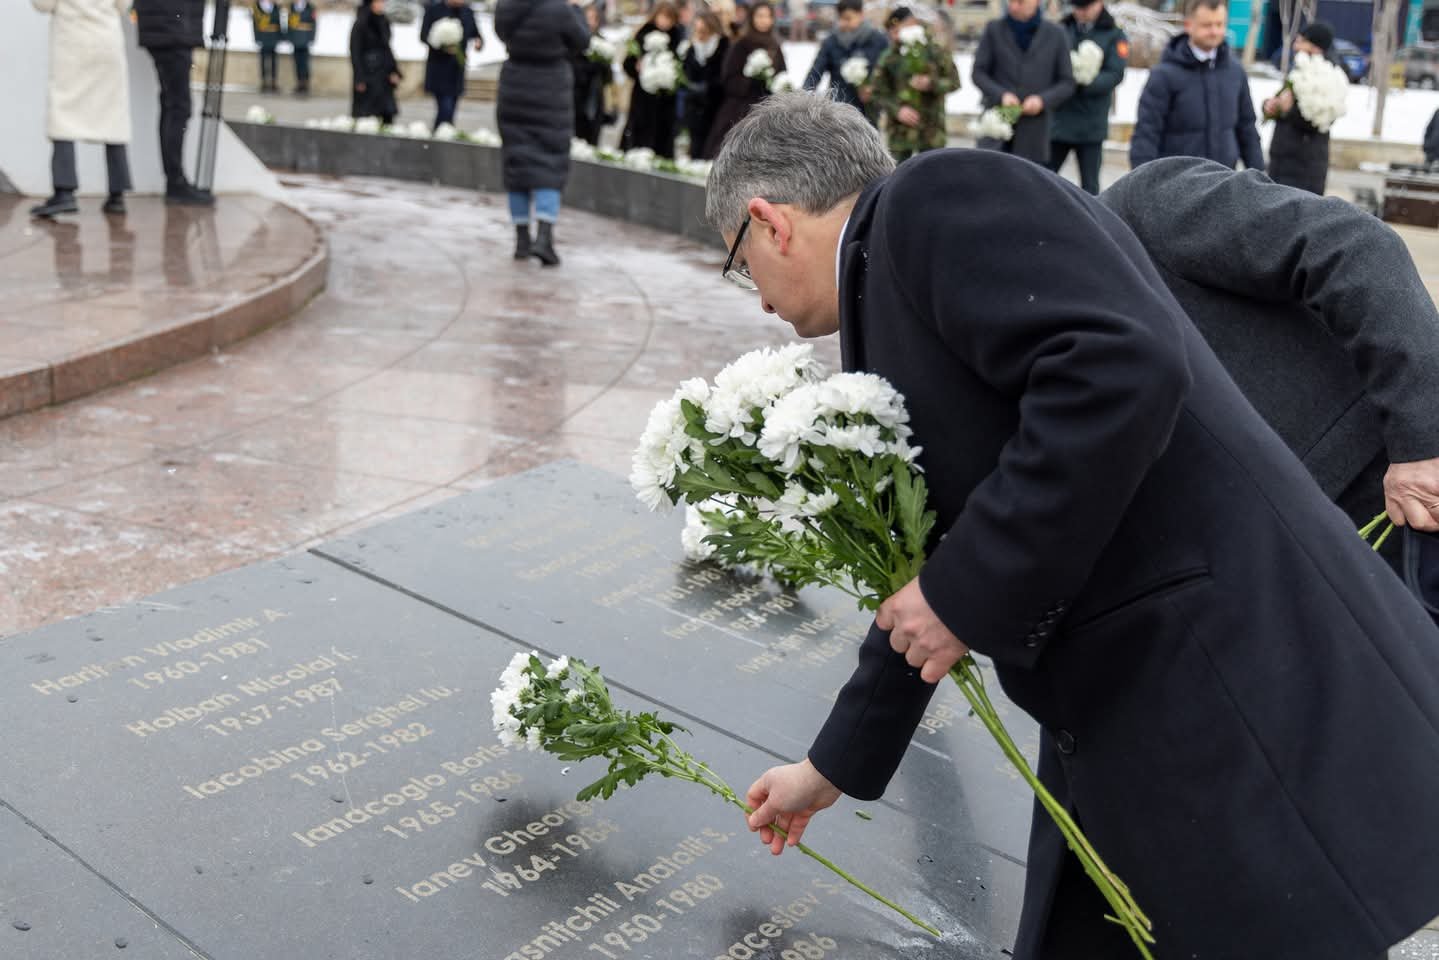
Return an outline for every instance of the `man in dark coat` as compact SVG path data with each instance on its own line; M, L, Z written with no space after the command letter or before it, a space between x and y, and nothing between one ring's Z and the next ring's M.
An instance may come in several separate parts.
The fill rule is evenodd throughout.
M1108 138L1110 109L1114 90L1123 80L1127 66L1128 46L1127 38L1101 0L1076 0L1070 13L1062 22L1071 51L1078 51L1086 41L1095 45L1103 52L1103 59L1097 75L1084 84L1077 81L1074 95L1055 109L1051 135L1049 168L1058 172L1071 152L1076 155L1082 188L1092 194L1098 194L1104 142Z
M1318 129L1303 116L1297 106L1293 91L1286 89L1263 103L1263 114L1275 121L1267 172L1273 181L1324 196L1330 155L1329 133ZM1330 58L1334 39L1333 29L1327 23L1317 21L1308 25L1294 41L1294 53Z
M1303 462L1326 495L1343 507L1357 529L1386 508L1394 522L1439 532L1439 314L1402 240L1390 227L1346 202L1279 187L1255 172L1238 173L1201 158L1170 158L1147 163L1114 183L1099 199L1136 233L1164 281L1255 408ZM1389 559L1397 564L1399 538Z
M256 0L251 10L253 32L259 55L260 91L265 93L278 92L278 47L285 36L283 12L276 0Z
M1228 12L1223 0L1186 0L1185 33L1174 37L1150 75L1140 99L1137 120L1131 136L1130 159L1132 168L1157 157L1178 156L1205 157L1232 168L1242 159L1248 169L1264 170L1264 160L1246 75L1224 40Z
M1021 107L1022 113L1009 142L983 138L978 144L981 148L1002 150L1045 165L1050 159L1051 116L1075 91L1067 36L1057 25L1044 21L1038 0L1008 0L1008 14L986 25L974 61L972 78L983 94L982 106L986 109L999 105Z
M472 11L467 0L436 0L425 11L421 25L420 38L427 48L427 56L424 89L436 99L437 110L433 128L438 129L441 124L453 124L459 99L464 94L466 53L470 45L480 40L480 32ZM436 24L448 18L459 22L462 38L458 44L438 47L430 42L431 31Z
M205 206L213 204L213 196L192 186L184 174L182 157L186 131L192 110L190 89L193 49L203 45L204 0L134 0L133 9L137 24L139 45L147 50L155 65L159 84L159 128L160 150L166 181L166 203Z
M350 42L350 56L353 74L352 116L356 118L375 117L384 125L390 125L399 111L394 92L402 76L391 46L391 24L385 12L385 0L362 0L351 29Z
M286 35L292 46L296 79L295 94L300 97L308 94L311 74L310 62L312 45L314 40L316 28L316 16L314 7L310 0L292 0L288 12Z
M862 59L871 72L889 46L888 36L865 19L862 0L839 0L836 8L837 24L822 43L803 84L805 90L815 90L823 77L828 75L830 94L840 101L854 106L868 115L873 122L876 118L869 110L862 91L867 85L867 78L856 85L846 78L845 64L857 57Z
M553 228L559 214L560 198L568 176L573 125L573 81L572 60L588 48L589 34L579 9L562 0L500 0L495 9L495 31L509 53L500 73L497 118L502 141L503 182L509 195L511 217L516 230L515 259L538 258L544 266L556 266L560 262L553 245ZM532 246L528 226L532 215L539 223L537 239Z
M770 769L749 789L750 824L773 849L801 840L811 817L845 793L867 800L883 794L939 681L968 649L992 659L1008 697L1042 724L1040 775L1153 921L1157 956L1235 960L1275 957L1336 960L1377 957L1439 912L1439 630L1244 398L1123 223L1096 199L1032 164L987 151L935 151L891 171L879 137L849 109L814 98L771 99L733 132L707 180L707 215L733 247L736 278L757 285L764 306L810 338L838 331L845 368L883 375L905 396L938 520L928 559L917 578L883 604L848 682L804 761ZM1120 958L1134 951L1087 877L1035 827L1015 958ZM816 158L775 178L775 155ZM764 199L803 196L804 206Z

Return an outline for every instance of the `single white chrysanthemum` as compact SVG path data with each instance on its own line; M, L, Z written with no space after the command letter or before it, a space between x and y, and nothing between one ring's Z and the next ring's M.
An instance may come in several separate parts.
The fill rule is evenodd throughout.
M379 118L371 116L360 118L354 121L353 131L358 134L374 135L380 133L381 129L381 123Z
M453 124L447 123L441 123L433 132L432 139L439 141L453 141L459 138L459 131Z
M819 400L821 385L807 383L796 387L778 398L764 411L764 424L759 437L758 448L762 456L776 464L782 472L793 475L803 464L802 444L818 441L821 436L821 406Z
M669 35L659 30L655 30L646 35L643 45L644 52L649 53L653 53L668 49L670 42Z
M762 49L756 49L748 55L742 71L744 76L750 78L761 77L773 71L773 61L768 52Z
M550 662L546 670L546 677L549 679L556 679L564 675L569 668L569 656L562 656Z
M686 559L697 562L706 560L713 556L716 550L715 545L705 542L704 538L714 532L706 523L699 508L689 504L686 508L686 523L681 532L681 543Z
M917 54L927 43L927 32L924 26L920 24L912 24L900 29L898 36L898 41L903 55L910 56Z
M871 68L868 59L862 55L856 55L850 57L841 64L840 73L841 77L844 81L852 86L860 86L868 80Z
M1014 128L996 106L984 111L976 121L971 124L970 131L973 136L980 139L992 139L1004 142L1012 141L1014 134Z
M781 71L774 74L769 81L769 88L772 93L787 93L799 91L800 86L787 71Z

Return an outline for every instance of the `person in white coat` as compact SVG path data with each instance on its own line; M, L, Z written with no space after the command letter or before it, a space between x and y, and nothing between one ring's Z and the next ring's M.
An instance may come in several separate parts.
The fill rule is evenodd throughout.
M46 218L79 210L74 196L78 183L75 154L75 141L105 144L108 178L108 197L102 209L108 214L120 215L125 212L123 195L131 186L126 146L131 134L127 64L121 16L129 10L129 0L30 0L36 9L50 15L47 135L53 144L52 167L53 196L30 211L33 217Z

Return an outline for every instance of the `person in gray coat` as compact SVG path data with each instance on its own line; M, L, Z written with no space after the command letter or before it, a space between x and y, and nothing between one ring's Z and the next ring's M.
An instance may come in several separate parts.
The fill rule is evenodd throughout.
M572 61L586 50L590 36L581 10L563 0L501 0L495 8L494 27L499 38L506 46L508 58L501 69L497 105L497 119L502 141L503 180L516 233L515 260L537 257L545 267L560 263L553 245L553 228L558 217L562 192L568 177L574 121ZM533 245L528 227L532 214L539 225Z
M1396 524L1439 532L1439 315L1402 240L1390 227L1347 202L1277 185L1258 172L1237 172L1209 160L1185 157L1154 160L1125 175L1099 197L1138 236L1165 282L1255 408L1301 460L1326 494L1347 512L1357 528L1385 509ZM1386 559L1397 563L1399 537Z
M1061 27L1043 20L1038 0L1008 0L1008 14L986 25L974 61L972 79L981 92L984 109L1000 105L1021 107L1023 115L1015 125L1013 138L1007 142L982 137L979 148L1002 150L1044 165L1050 161L1051 113L1073 95L1075 89L1068 40Z

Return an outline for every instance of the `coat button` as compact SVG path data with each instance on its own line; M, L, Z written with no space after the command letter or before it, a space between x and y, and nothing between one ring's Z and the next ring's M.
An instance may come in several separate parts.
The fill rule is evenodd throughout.
M1061 753L1067 756L1074 754L1076 745L1075 739L1069 731L1065 730L1061 730L1056 733L1055 739L1056 745Z

